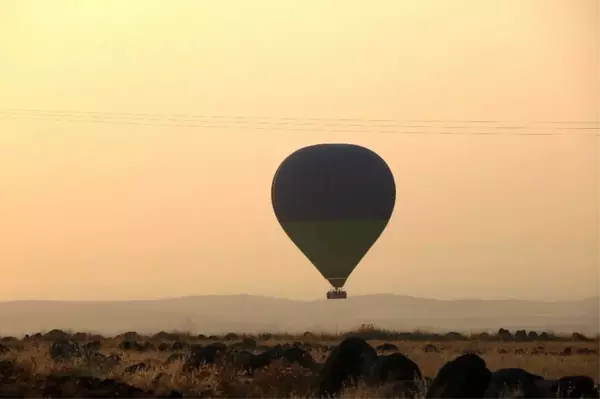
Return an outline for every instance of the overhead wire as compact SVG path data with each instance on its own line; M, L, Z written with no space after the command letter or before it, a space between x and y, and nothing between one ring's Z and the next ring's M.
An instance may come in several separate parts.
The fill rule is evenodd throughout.
M468 120L415 120L348 118L275 117L265 117L230 115L162 114L156 113L83 111L65 110L17 109L0 108L0 120L14 119L80 123L100 123L124 125L138 125L147 126L219 129L273 130L390 134L459 135L548 136L600 136L600 121L532 121Z
M179 113L175 114L136 112L117 112L95 111L54 110L25 108L18 109L12 108L0 108L0 112L26 114L24 113L45 114L80 114L115 115L131 116L154 117L179 117L202 118L224 118L247 119L262 119L305 120L354 121L381 122L393 122L398 119L380 119L358 118L323 118L301 117L272 117L250 116L228 115L211 115L183 114ZM485 120L446 120L438 119L424 120L409 120L406 122L447 122L470 123L520 123L519 121ZM600 124L600 121L561 120L563 121L532 121L527 123L569 124Z

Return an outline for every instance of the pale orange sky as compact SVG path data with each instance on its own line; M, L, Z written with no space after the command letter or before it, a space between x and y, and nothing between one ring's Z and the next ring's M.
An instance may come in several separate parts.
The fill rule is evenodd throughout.
M298 147L323 142L349 142L369 146L389 163L397 183L397 205L389 226L346 283L349 295L381 292L441 298L465 297L565 299L599 295L599 137L527 136L420 136L350 133L189 128L20 120L0 114L0 299L118 299L230 293L249 293L308 299L322 298L329 285L284 234L273 215L270 199L270 182L279 163ZM598 121L600 117L600 3L596 0L512 0L248 1L45 1L5 0L0 3L0 108L286 117L543 121Z

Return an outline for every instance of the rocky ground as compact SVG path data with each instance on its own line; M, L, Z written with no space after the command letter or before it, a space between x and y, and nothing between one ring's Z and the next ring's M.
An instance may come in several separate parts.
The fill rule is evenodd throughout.
M579 335L561 339L532 335L514 335L502 330L495 336L463 337L458 334L428 337L420 335L386 336L358 333L337 337L323 337L308 333L295 337L265 334L255 337L234 334L218 337L163 333L148 337L130 333L110 338L79 333L71 334L55 330L45 334L38 334L20 339L6 337L0 338L0 397L93 397L98 398L121 397L215 397L219 398L312 397L340 396L349 398L438 397L452 398L547 397L598 397L597 385L599 378L598 338L588 339Z

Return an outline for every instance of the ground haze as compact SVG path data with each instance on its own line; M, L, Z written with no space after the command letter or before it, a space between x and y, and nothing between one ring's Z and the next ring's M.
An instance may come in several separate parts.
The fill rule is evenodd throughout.
M73 302L35 301L0 302L0 319L5 321L0 327L0 335L18 335L58 329L77 331L89 331L104 334L115 334L131 331L150 333L175 330L209 334L236 332L254 333L283 331L300 333L304 331L340 332L352 329L363 324L370 324L382 328L408 331L416 329L468 332L473 331L496 331L502 327L514 330L522 329L562 333L581 332L593 335L599 332L599 299L595 298L579 301L562 302L457 300L445 301L389 295L351 296L345 300L302 301L246 295L230 296L207 296L176 298L150 301Z

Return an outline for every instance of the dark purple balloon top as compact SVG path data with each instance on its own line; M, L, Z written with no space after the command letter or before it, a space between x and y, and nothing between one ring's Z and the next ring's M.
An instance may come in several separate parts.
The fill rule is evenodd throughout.
M288 156L279 167L274 177L272 187L272 201L275 214L280 223L308 221L357 220L381 220L388 221L394 209L396 194L395 182L391 171L385 161L378 155L367 148L350 144L319 144L300 149Z

